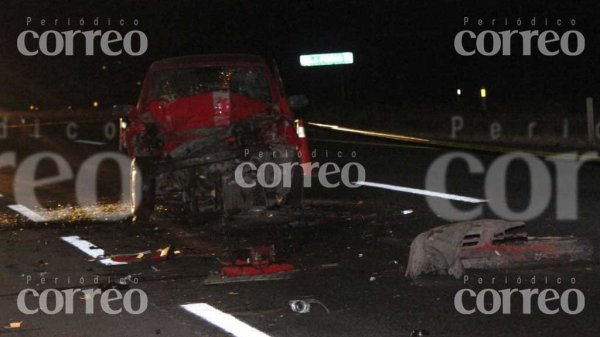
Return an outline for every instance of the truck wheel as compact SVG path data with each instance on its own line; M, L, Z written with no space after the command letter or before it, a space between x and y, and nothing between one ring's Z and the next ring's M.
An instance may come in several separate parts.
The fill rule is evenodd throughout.
M292 175L291 186L285 197L285 204L292 206L300 206L302 202L304 195L304 178L303 173L301 167L295 166L292 171Z
M133 222L147 222L154 211L156 179L154 172L153 160L151 158L137 157L131 161L131 183L130 187L132 206Z
M190 220L196 220L200 214L199 204L199 199L196 193L197 183L195 179L192 179L189 184L186 188L184 196L184 202L186 206L185 210L187 211ZM195 172L191 171L188 173L190 177L194 177L194 173Z

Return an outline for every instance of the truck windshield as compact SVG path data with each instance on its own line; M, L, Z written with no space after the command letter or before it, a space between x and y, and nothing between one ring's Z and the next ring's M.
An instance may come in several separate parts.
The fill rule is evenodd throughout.
M185 68L168 70L156 73L154 79L151 94L151 99L159 99L174 100L183 97L191 96L214 91L231 91L245 96L252 99L267 103L271 103L271 96L269 84L262 69L251 67L197 67L195 68Z

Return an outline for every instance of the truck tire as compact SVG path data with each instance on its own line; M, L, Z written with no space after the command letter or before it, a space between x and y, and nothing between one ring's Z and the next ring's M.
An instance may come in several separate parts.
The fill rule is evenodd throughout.
M292 172L292 183L290 188L285 197L285 204L289 206L300 206L304 197L304 177L303 172L301 167L295 166Z
M133 222L145 222L149 220L153 212L154 212L156 180L154 169L154 163L152 158L144 157L135 157L131 163L131 180L130 189L132 205Z

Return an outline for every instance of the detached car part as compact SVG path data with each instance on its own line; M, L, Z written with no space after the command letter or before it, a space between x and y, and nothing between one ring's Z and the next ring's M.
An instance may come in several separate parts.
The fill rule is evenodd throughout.
M529 237L524 230L525 224L521 222L512 222L501 220L484 219L450 224L434 228L418 235L412 242L405 276L415 278L420 275L430 273L447 274L457 277L462 276L465 269L504 269L552 265L567 264L578 261L587 262L593 261L594 255L594 248L591 242L586 239L573 237Z
M298 270L294 264L277 261L274 246L256 246L234 252L228 257L219 259L221 266L221 270L219 274L210 275L205 279L204 284L216 284L245 282L266 281L288 279L292 277Z

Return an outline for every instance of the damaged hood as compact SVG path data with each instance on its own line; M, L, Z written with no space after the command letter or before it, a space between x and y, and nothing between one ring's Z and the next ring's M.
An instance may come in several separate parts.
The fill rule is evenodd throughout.
M163 142L165 152L170 152L183 142L199 137L201 133L194 132L194 130L218 127L228 127L251 116L268 113L271 109L269 104L249 98L243 95L228 91L215 91L171 100L161 99L154 100L148 103L148 111L158 126L160 137Z
M252 99L240 94L228 91L215 91L171 100L161 99L153 100L148 104L150 113L161 129L165 133L175 133L200 128L216 126L226 126L254 115L268 111L270 106L269 104Z

